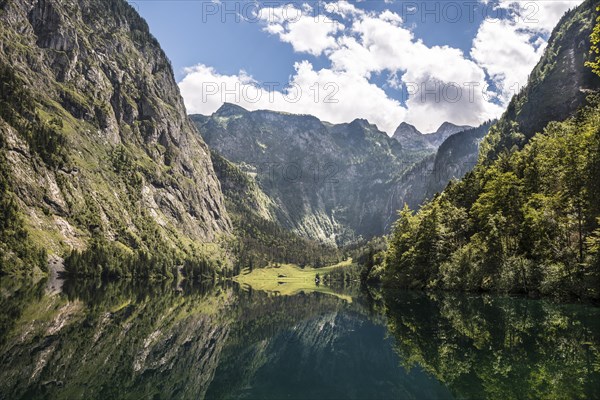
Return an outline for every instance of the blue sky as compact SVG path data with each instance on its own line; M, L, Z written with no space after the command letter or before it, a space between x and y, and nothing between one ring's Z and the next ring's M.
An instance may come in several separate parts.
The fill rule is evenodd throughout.
M355 118L366 118L390 134L400 122L406 121L426 132L435 130L443 121L474 125L500 114L515 89L525 83L528 73L539 59L551 29L564 12L582 1L539 1L515 2L511 0L481 1L373 1L349 2L263 1L258 3L245 1L136 0L129 3L148 21L152 33L157 37L171 61L189 113L211 114L225 101L237 103L249 109L266 108L290 112L312 114L331 122L348 122Z

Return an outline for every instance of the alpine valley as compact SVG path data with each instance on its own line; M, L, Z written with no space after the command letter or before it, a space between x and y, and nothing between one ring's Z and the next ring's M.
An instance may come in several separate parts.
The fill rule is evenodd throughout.
M552 31L525 86L513 96L500 119L478 121L471 126L444 121L435 132L424 133L402 120L390 135L365 118L332 124L315 116L262 109L250 110L225 101L212 115L188 114L170 61L133 3L122 0L0 0L0 308L0 399L257 398L491 398L598 398L600 391L600 54L600 8L598 1L586 0L565 13ZM341 18L366 4L345 2ZM401 24L395 13L384 12L385 21ZM272 23L262 33L281 34Z

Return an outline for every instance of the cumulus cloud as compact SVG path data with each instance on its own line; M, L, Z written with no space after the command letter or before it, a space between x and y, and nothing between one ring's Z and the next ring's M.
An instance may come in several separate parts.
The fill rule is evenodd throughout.
M528 75L540 58L545 47L545 43L541 39L531 42L531 34L521 30L514 22L506 20L494 20L490 19L483 22L474 40L471 55L478 65L485 69L498 88L500 97L504 105L527 81Z
M411 92L406 104L408 109L407 116L407 122L413 124L426 132L435 130L443 121L450 121L457 124L477 125L483 121L496 117L502 112L502 108L494 102L494 95L490 92L483 69L474 62L466 59L460 50L445 46L436 46L429 48L419 43L415 48L411 63L402 79Z
M311 6L306 5L301 9L289 5L282 7L271 7L263 8L258 15L258 19L266 23L265 31L271 34L278 36L281 41L291 44L295 51L307 53L318 56L328 49L336 46L334 34L344 29L343 24L324 15L315 13Z
M564 14L568 10L576 7L585 0L530 0L525 2L512 0L500 0L497 6L498 8L510 11L512 14L512 21L519 25L523 29L535 32L541 32L550 33Z
M542 54L545 44L544 39L564 12L582 1L535 1L524 3L507 0L500 0L487 6L506 12L502 19L486 18L480 26L469 55L449 46L428 46L415 36L401 16L391 11L367 12L345 1L298 6L293 4L262 10L257 19L261 21L263 30L289 44L298 53L325 57L329 62L329 67L317 69L307 60L295 63L295 71L286 83L266 88L242 70L236 75L221 75L212 68L201 64L188 69L180 85L189 113L213 113L225 101L236 103L250 110L265 109L310 114L334 123L348 122L356 118L366 118L391 135L399 123L405 121L413 124L423 131L433 131L444 121L473 125L500 115L513 92L526 82L529 73ZM372 80L374 76L388 76L384 87L409 95L402 103L392 98Z
M569 9L577 6L583 0L567 1L538 1L518 2L511 0L501 0L494 8L505 11L506 18L486 18L480 26L473 42L471 53L472 59L486 71L498 89L498 95L502 105L506 105L512 96L520 90L526 83L529 74L542 55L547 43L542 37L548 34L558 22L561 16Z
M429 47L414 37L413 32L402 25L402 19L396 14L387 11L377 15L365 15L354 21L348 34L338 40L338 46L330 51L328 56L332 63L332 70L349 72L368 78L374 73L389 71L391 77L388 82L392 88L400 89L403 85L411 94L406 102L407 111L403 120L413 124L424 131L433 131L442 123L448 120L456 123L477 125L483 120L495 117L503 110L492 101L493 96L489 92L484 71L480 66L465 57L460 50L447 46L437 46ZM390 134L394 130L386 130ZM398 119L396 125L402 120Z
M285 87L272 84L260 84L242 71L236 75L222 75L206 65L198 65L187 69L185 78L179 84L188 112L208 115L213 113L225 102L235 103L249 110L267 109L286 112L313 115L325 121L336 123L348 122L360 117L365 118L387 132L392 132L404 117L406 111L399 102L386 96L385 92L378 86L369 82L366 78L349 72L340 72L327 69L315 70L307 60L295 64L295 72Z

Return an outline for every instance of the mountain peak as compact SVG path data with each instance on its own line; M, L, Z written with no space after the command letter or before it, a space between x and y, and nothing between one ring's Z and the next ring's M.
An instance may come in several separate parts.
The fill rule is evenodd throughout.
M446 121L441 124L437 131L432 134L438 136L442 136L444 141L448 137L454 134L468 129L472 129L472 126L464 125L457 125Z
M249 111L242 107L231 103L225 102L215 113L216 115L224 117L236 115L243 114L247 113Z
M415 126L410 124L406 122L402 122L399 126L398 129L403 128L408 128L406 127L410 128L415 129L417 128Z
M422 133L414 126L405 122L402 122L398 127L394 133L392 137L397 139L418 136L422 135Z
M447 129L454 128L458 127L458 125L452 123L447 121L446 121L442 123L437 130L437 132Z
M357 118L350 122L349 126L359 127L363 129L369 129L369 128L371 125L369 121L365 119L361 118Z

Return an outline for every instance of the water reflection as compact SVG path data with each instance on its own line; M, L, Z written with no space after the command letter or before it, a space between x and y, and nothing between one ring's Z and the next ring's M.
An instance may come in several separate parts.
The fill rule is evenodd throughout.
M84 282L65 282L61 292L47 289L45 282L33 287L0 284L0 365L0 399L73 398L99 399L116 398L447 398L593 398L599 394L599 309L588 306L568 306L539 301L493 297L425 294L401 292L385 296L354 293L352 303L321 293L278 296L261 291L245 290L231 282L216 286L201 286Z
M456 397L478 399L520 399L525 398L548 399L591 399L600 397L600 309L591 306L556 304L548 301L484 295L432 294L397 292L388 295L386 299L388 327L395 340L395 348L405 367L418 366L425 369L448 387Z

